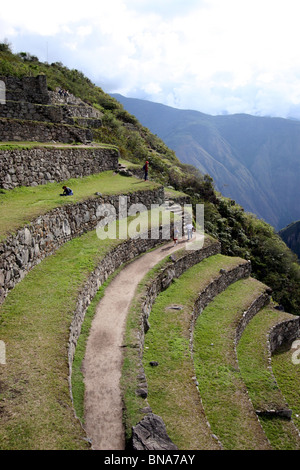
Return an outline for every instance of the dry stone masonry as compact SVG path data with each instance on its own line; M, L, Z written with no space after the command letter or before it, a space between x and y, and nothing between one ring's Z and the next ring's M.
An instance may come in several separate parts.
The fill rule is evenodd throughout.
M68 143L77 142L87 143L93 140L92 128L99 128L102 124L100 111L69 94L68 98L61 100L57 92L48 92L46 76L42 75L35 77L25 77L21 79L14 77L0 77L6 88L6 102L0 106L0 140L5 141L28 141L47 142L51 141Z
M0 305L8 293L19 281L23 279L27 272L31 269L45 257L51 254L64 243L77 236L81 235L85 232L95 229L100 222L103 216L99 217L99 205L108 204L114 207L116 212L116 217L118 217L119 211L119 195L112 195L108 196L96 196L83 202L75 204L67 204L42 215L24 227L20 228L15 234L8 237L4 242L0 243ZM138 191L127 195L127 206L129 207L134 204L142 204L149 210L152 204L162 205L164 198L164 192L163 187L154 190Z
M119 153L117 149L91 147L87 148L78 148L74 147L58 148L43 147L28 149L22 149L4 150L0 151L0 188L8 189L12 189L17 186L35 186L48 183L62 181L71 178L78 178L98 173L109 170L117 170Z

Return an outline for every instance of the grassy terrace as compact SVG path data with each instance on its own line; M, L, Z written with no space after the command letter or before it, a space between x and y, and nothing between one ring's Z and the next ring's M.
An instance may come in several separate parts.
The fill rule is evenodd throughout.
M143 362L148 384L148 401L154 413L162 417L166 425L169 436L179 449L214 449L219 448L217 443L210 433L206 422L207 416L203 410L199 394L195 385L195 371L189 347L191 314L193 310L195 301L199 294L214 278L218 277L220 268L229 269L234 267L241 262L240 258L227 257L220 255L216 255L204 260L197 265L191 268L172 283L169 288L158 296L154 304L149 318L150 328L146 335ZM181 306L181 311L170 308L173 304ZM160 364L156 367L150 366L150 361L156 361Z
M88 445L84 439L84 433L79 422L75 417L69 393L68 380L67 347L69 336L69 330L78 295L88 276L110 250L123 241L116 239L99 240L94 230L65 244L53 255L44 260L30 272L8 295L0 310L1 339L6 344L6 365L0 367L0 412L1 416L0 439L0 448L9 450L26 449L30 450L65 449L87 449ZM81 377L74 377L74 395L82 392ZM142 226L148 227L148 213L145 218L139 218ZM80 403L82 396L76 397L76 403Z
M288 314L269 307L263 309L250 321L243 334L237 349L240 368L252 402L256 410L265 410L286 408L286 398L292 409L298 423L297 415L300 411L299 389L300 381L300 367L292 362L290 350L275 354L273 362L275 375L283 388L279 388L269 367L267 341L268 331L276 324L294 317ZM278 417L259 417L265 432L274 449L279 450L300 450L300 438L292 421Z
M300 388L300 366L299 362L295 362L293 355L297 350L293 349L287 348L277 352L272 357L272 368L277 382L287 402L293 411L292 419L297 427L298 431L300 431L300 396L299 392ZM296 359L299 359L299 354Z
M220 439L225 449L232 450L257 450L268 449L269 445L260 425L255 412L249 400L242 377L237 364L234 342L237 323L243 313L264 290L266 286L251 278L235 282L224 292L218 295L205 309L197 320L194 337L194 360L200 392L207 417L213 431Z
M93 145L77 144L62 143L50 142L23 141L6 141L4 142L0 142L0 151L11 150L20 150L38 148L76 148L81 147L94 149L97 148L102 148L117 149L117 147L113 145L102 143L98 143L94 142Z
M104 195L107 194L121 194L133 192L146 189L153 189L160 186L158 184L150 181L145 182L133 177L125 177L118 174L114 174L113 171L108 171L82 178L74 179L59 183L51 183L34 187L19 187L12 190L0 190L0 216L1 220L0 235L0 240L2 240L11 233L13 233L19 228L30 222L39 216L57 207L67 204L80 202L90 198L98 197L94 193L99 192ZM67 197L60 197L59 195L62 191L62 187L64 184L72 188L75 196Z

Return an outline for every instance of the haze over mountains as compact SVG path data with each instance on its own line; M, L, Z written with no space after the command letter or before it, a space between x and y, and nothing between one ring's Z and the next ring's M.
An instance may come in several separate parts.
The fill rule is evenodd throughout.
M157 134L175 153L182 162L191 164L213 177L215 186L224 196L232 198L246 210L255 214L279 230L292 222L300 219L300 187L299 183L300 173L300 121L280 118L260 117L243 114L213 116L190 110L182 110L144 100L128 98L118 94L111 95L118 100L128 112L136 116L139 121L153 133Z

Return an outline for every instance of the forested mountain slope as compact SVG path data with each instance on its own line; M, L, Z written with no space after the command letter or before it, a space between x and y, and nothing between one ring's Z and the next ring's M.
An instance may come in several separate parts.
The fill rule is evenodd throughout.
M235 200L247 210L264 219L278 230L300 217L300 208L298 203L300 196L299 178L300 174L300 121L265 117L257 117L244 114L234 115L212 116L195 111L181 110L143 100L127 98L120 95L113 95L117 99L148 128L164 140L182 162L192 164L204 173L208 173L213 179L217 188L222 194Z

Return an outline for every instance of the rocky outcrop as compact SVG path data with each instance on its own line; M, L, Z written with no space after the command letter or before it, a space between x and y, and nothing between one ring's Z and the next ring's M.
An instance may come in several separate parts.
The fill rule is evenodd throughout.
M133 450L154 450L158 451L162 450L178 450L177 446L172 442L168 435L166 431L165 425L162 418L152 413L150 413L142 419L133 429L132 434L132 441L131 446Z

